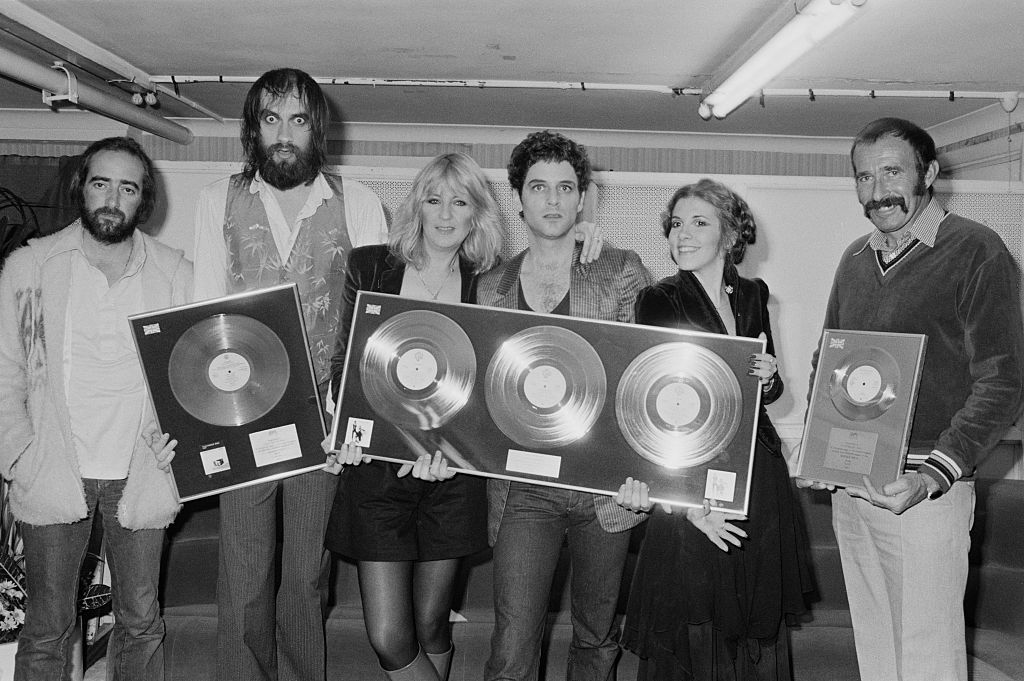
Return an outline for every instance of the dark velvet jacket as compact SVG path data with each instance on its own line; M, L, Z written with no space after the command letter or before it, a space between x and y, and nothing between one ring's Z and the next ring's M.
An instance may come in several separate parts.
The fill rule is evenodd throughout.
M401 291L406 264L389 250L388 245L370 245L353 249L349 255L343 294L341 318L331 361L331 376L332 394L337 398L346 358L346 352L355 306L356 295L360 290L398 295ZM461 293L460 302L473 304L476 300L477 278L473 264L460 256Z
M636 322L642 324L724 334L728 333L725 324L695 275L690 272L680 271L639 292L636 304ZM724 274L724 283L732 290L728 295L735 320L737 335L754 338L763 332L767 338L766 352L775 355L767 305L769 294L768 286L760 279L751 280L740 277L735 267L727 264ZM758 440L778 455L781 451L781 442L764 408L782 394L784 386L781 376L777 374L769 390L762 393L761 410L758 421Z

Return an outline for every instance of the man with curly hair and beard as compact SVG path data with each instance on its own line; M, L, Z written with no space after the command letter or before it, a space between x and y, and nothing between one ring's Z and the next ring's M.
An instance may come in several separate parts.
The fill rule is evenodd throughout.
M298 285L315 374L323 397L329 384L331 358L338 321L348 253L353 247L384 242L388 231L379 199L364 185L323 172L330 116L326 98L314 79L300 70L285 68L266 72L251 86L244 104L241 137L245 158L243 171L205 187L197 201L195 233L195 298L201 300L292 282ZM218 679L309 681L325 678L324 611L328 565L323 545L326 522L338 479L317 470L301 475L226 492L220 496L221 527L218 584ZM283 512L280 586L276 589L277 498L281 496Z

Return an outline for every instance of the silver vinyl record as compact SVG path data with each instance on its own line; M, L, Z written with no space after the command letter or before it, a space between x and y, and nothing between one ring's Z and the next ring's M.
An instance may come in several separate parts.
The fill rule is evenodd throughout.
M395 315L380 326L367 340L360 363L361 382L366 399L377 414L396 425L421 430L435 429L448 421L465 406L471 393L476 374L476 361L473 345L464 330L447 316L428 310L411 310Z
M172 394L184 410L198 420L217 426L241 426L267 414L277 405L287 388L290 377L290 362L285 346L273 330L256 319L240 314L216 314L193 324L178 339L169 356L168 375Z
M867 421L877 418L889 410L897 398L900 381L899 365L892 356L881 348L871 347L852 351L834 369L829 381L829 392L833 404L840 414L851 421Z
M691 468L712 460L728 446L740 426L743 401L740 386L735 375L724 360L711 350L689 342L671 342L654 346L637 356L624 371L618 385L616 397L616 417L623 437L639 455L656 464L671 469Z
M606 376L600 356L582 336L562 327L543 325L525 329L507 339L492 357L485 378L485 399L492 420L509 438L524 447L556 447L572 443L587 434L599 416L604 405L607 389Z

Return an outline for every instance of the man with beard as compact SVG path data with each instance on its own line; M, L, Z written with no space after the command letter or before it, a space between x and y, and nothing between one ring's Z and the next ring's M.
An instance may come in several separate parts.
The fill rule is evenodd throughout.
M849 597L861 678L904 681L942 679L967 680L965 628L963 608L975 497L973 480L977 464L1021 413L1024 352L1017 268L1002 239L987 227L946 211L931 194L939 169L933 139L921 128L904 119L882 118L867 125L854 140L851 153L858 198L875 230L848 246L837 269L825 317L824 328L926 334L928 342L905 472L895 481L877 490L865 476L863 489L850 488L833 496L833 519ZM824 487L820 482L800 481L801 486Z
M348 253L353 247L385 241L387 229L379 199L366 186L321 172L325 162L329 114L327 101L318 85L304 72L287 68L267 72L252 85L245 100L241 133L245 164L242 172L203 188L196 209L196 300L200 300L292 282L298 285L315 374L323 395L327 389ZM312 681L325 677L324 613L328 565L323 547L326 522L338 478L315 470L302 475L227 492L220 496L220 551L218 581L218 679ZM277 499L280 494L283 512L280 587L276 585Z
M112 580L114 618L107 654L113 680L163 679L163 624L157 598L164 531L179 509L168 467L176 441L158 433L127 316L184 303L191 298L192 265L183 255L135 229L150 216L156 199L152 164L140 146L129 138L107 138L89 146L71 187L80 207L80 219L55 234L33 240L11 255L0 276L0 421L0 472L10 483L10 507L21 525L25 549L28 603L16 659L15 679L69 678L80 572L97 510L101 513Z

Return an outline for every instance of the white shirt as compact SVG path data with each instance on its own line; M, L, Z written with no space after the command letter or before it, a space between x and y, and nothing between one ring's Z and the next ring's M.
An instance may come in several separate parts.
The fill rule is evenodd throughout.
M197 301L220 297L227 294L228 258L223 229L230 177L205 186L198 197L195 212L194 297ZM311 187L309 195L293 224L288 225L272 190L257 173L249 187L249 191L260 196L270 224L270 229L279 252L281 263L287 261L295 241L301 221L313 215L322 203L333 196L333 192L322 174L318 174ZM379 198L373 191L356 181L342 177L347 232L353 247L386 242L387 237L387 225Z
M102 272L90 264L80 245L73 250L64 342L65 388L69 408L74 446L83 478L115 480L127 478L131 459L139 436L144 408L148 400L145 381L127 316L145 311L141 270L146 258L144 242L137 233L133 238L133 249L123 276L111 286Z

